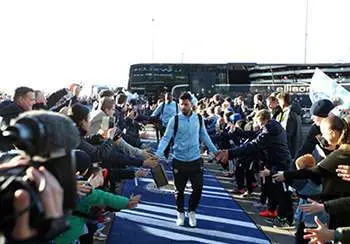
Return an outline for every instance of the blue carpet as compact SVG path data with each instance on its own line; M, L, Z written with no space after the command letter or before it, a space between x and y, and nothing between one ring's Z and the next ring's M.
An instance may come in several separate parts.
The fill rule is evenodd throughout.
M266 237L256 226L240 207L220 185L218 181L212 175L205 171L203 192L200 204L197 210L197 228L192 228L188 226L188 217L184 227L178 227L175 223L176 215L175 200L174 195L171 189L159 192L155 187L151 178L143 178L138 180L137 187L134 180L127 181L123 186L123 196L129 196L132 194L142 194L141 202L136 209L130 210L123 210L117 214L113 223L108 239L108 243L115 243L124 244L129 243L136 244L140 243L145 244L189 243L210 243L217 244L240 243L270 243ZM190 185L188 185L185 201L187 207L190 190ZM172 180L172 175L168 166L167 169L168 178Z

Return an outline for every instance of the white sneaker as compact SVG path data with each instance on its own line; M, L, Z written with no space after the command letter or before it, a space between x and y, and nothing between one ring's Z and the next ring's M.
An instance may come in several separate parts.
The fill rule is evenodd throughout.
M179 226L183 226L184 224L185 218L185 214L181 212L177 212L177 216L176 225Z
M107 240L108 236L99 231L96 231L94 234L93 239L95 239L101 241Z
M192 211L188 213L189 221L190 228L191 227L196 227L197 223L196 218L196 213L193 211Z

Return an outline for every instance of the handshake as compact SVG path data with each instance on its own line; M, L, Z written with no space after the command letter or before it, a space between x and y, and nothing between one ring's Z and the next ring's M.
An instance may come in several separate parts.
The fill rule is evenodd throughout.
M146 151L144 151L144 158L145 158L143 162L143 167L151 168L155 168L159 163L158 164L159 158L153 154L150 153Z
M215 160L218 162L220 162L224 164L228 164L227 163L229 160L229 155L228 150L220 150L222 151L218 151L215 155Z

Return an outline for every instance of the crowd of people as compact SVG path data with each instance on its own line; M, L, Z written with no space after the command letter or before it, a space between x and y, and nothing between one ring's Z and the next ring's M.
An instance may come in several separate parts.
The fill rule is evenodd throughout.
M260 187L260 201L255 204L260 210L259 215L269 220L276 228L296 228L296 243L336 241L346 243L350 238L349 206L350 188L350 117L334 114L332 101L324 99L314 103L310 109L313 122L306 137L302 138L301 108L299 104L291 102L290 94L282 92L264 97L260 94L255 94L252 109L246 105L246 98L242 96L231 98L218 94L198 100L188 91L175 98L168 91L154 104L131 100L122 91L102 90L95 99L80 99L81 86L77 83L67 87L48 95L28 87L17 87L11 100L8 96L1 96L0 111L2 134L0 138L1 163L0 174L10 179L12 169L20 166L26 167L22 174L34 184L38 198L33 197L28 187L21 186L13 189L8 204L12 205L10 217L1 222L0 228L9 243L92 243L94 239L104 240L108 237L101 232L109 220L105 213L125 208L134 209L141 200L141 195L126 197L120 195L123 180L147 176L149 168L156 168L163 159L171 162L174 179L177 215L176 224L183 227L185 220L184 192L187 181L190 181L193 189L187 209L190 227L197 227L196 209L200 202L203 185L203 170L204 164L201 154L208 154L210 161L218 163L226 176L236 180L235 193L247 198ZM71 167L76 195L69 209L66 204L68 191L67 184L51 166L57 158L64 158L73 153L75 164L68 163ZM153 124L160 136L158 145L145 141L143 129L146 124ZM44 214L39 225L33 225L31 201L41 201ZM1 180L2 188L9 189L7 180ZM297 198L297 207L292 207Z

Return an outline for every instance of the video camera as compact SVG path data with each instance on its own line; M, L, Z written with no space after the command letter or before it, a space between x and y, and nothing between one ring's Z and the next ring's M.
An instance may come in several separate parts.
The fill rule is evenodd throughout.
M17 166L12 168L0 169L0 232L5 233L11 233L16 220L15 210L13 204L15 191L22 188L28 192L31 200L30 210L30 226L35 229L42 230L44 229L47 233L51 231L47 226L47 222L45 218L45 210L41 201L38 190L35 184L26 177L26 170L30 167L38 168L43 165L57 180L64 191L64 197L63 208L65 213L69 213L74 209L76 200L75 155L74 150L68 150L75 148L79 142L78 138L74 142L72 138L58 140L59 137L64 137L61 131L55 130L64 125L67 129L66 133L70 133L79 138L79 133L73 122L63 116L48 112L37 112L32 116L24 116L19 118L16 122L9 126L0 128L0 144L14 145L18 150L14 150L0 154L0 163L4 163L11 160L16 156L25 153L31 159L28 165ZM60 232L64 231L67 227L66 225L57 228L61 228ZM45 236L50 239L56 237L54 236ZM41 236L46 234L39 231Z

